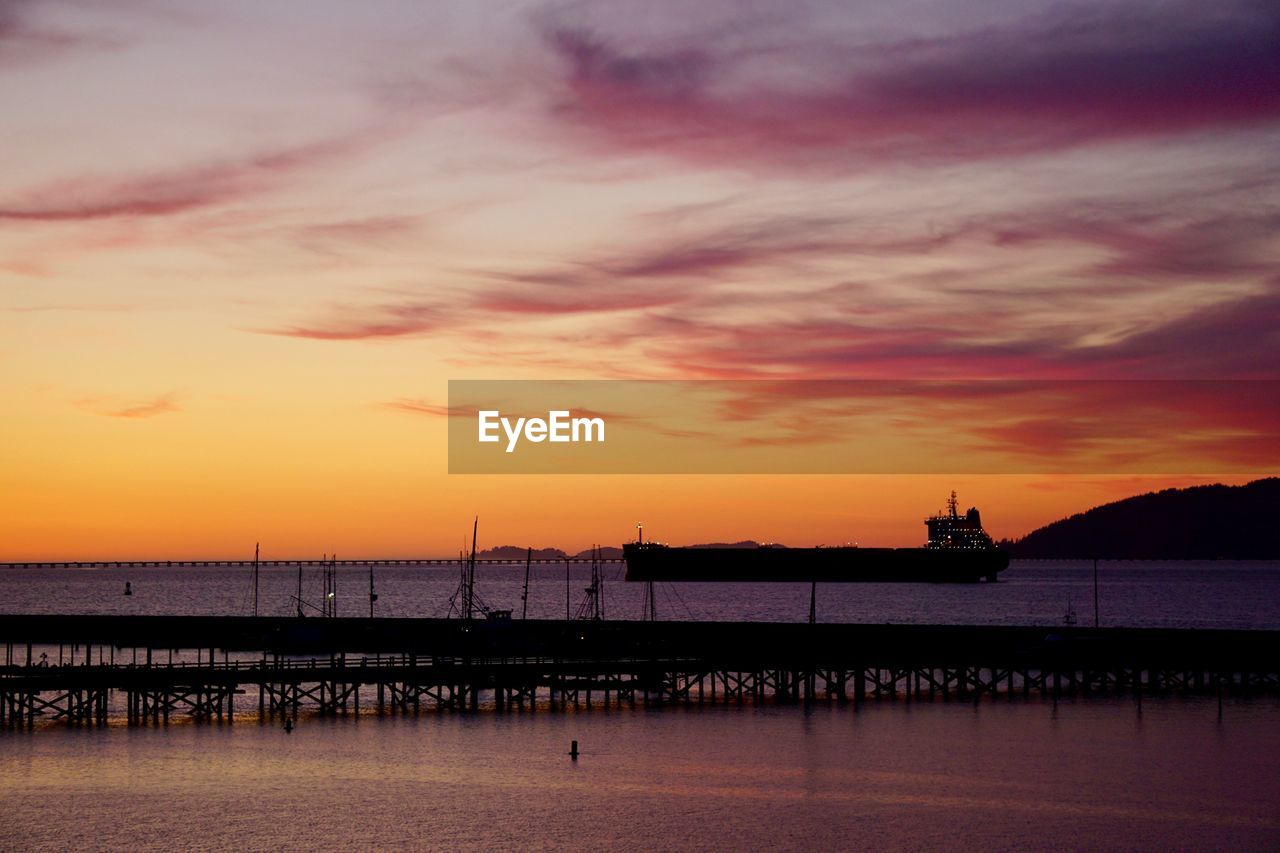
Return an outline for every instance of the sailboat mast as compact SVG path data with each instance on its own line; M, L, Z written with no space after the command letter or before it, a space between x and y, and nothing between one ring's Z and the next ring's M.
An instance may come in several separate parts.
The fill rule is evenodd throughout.
M473 618L474 612L474 591L476 556L478 524L478 515L473 522L473 535L469 560L467 570L467 580L464 598L464 618L469 620Z
M531 546L529 546L527 551L526 562L526 567L522 597L522 621L527 617L527 605L529 589L531 558Z

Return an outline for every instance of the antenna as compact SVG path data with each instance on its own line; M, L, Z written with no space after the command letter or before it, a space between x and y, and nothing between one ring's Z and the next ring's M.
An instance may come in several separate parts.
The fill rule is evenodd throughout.
M255 552L253 574L253 617L259 616L259 555L260 543L255 543Z

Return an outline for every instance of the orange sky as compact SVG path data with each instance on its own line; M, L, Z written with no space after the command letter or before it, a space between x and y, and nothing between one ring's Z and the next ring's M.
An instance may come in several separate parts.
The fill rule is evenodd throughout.
M451 554L479 514L482 543L567 547L621 543L641 520L653 536L674 542L753 538L791 543L915 544L951 489L982 509L990 533L1012 537L1070 512L1153 488L1246 477L1199 469L1179 476L449 476L442 407L449 379L1278 378L1280 361L1276 150L1280 132L1274 10L1230 1L1208 17L1194 4L1137 4L1078 15L1068 3L967 4L922 0L913 13L799 1L782 18L765 4L519 4L278 2L90 4L33 0L0 8L0 132L6 161L0 184L0 559L247 556L259 540L268 556ZM1212 433L1233 447L1234 471L1275 472L1276 413L1264 406L1219 414ZM1055 425L1029 423L1009 441Z

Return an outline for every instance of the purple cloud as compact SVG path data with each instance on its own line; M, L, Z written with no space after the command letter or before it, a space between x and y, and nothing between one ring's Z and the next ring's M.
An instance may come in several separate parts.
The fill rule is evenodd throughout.
M1206 14L1200 5L1061 7L1008 24L982 26L944 38L904 40L875 46L820 43L788 46L785 67L774 52L718 49L714 42L688 45L673 35L674 48L618 47L628 41L627 33L603 34L566 23L549 25L544 40L566 69L553 111L558 120L620 150L656 151L700 163L778 168L800 165L855 167L894 161L942 163L1016 156L1103 141L1272 122L1280 117L1280 52L1275 45L1280 11L1268 4L1238 2ZM749 58L757 66L772 60L777 82L744 77L743 66ZM806 73L780 81L798 68Z

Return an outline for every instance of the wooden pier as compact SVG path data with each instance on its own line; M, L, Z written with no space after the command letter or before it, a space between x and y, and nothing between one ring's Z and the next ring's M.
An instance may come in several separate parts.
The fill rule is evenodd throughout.
M248 711L258 718L375 711L560 709L642 703L789 702L945 699L971 701L1021 695L1049 697L1099 693L1141 696L1172 692L1228 696L1280 691L1280 631L1248 631L753 623L227 617L5 616L0 618L0 720L9 728L29 728L41 719L100 724L119 717L134 725L167 721L174 715L227 722ZM195 651L197 662L170 662L170 650ZM35 651L57 647L60 659L40 661Z

